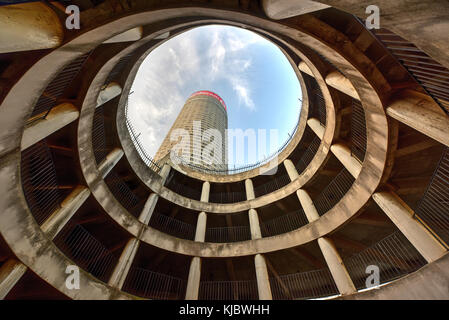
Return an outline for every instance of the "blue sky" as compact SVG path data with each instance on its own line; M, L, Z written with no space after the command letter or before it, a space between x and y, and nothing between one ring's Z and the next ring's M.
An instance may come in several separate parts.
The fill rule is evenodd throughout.
M137 131L141 133L140 139L150 155L155 154L187 98L195 91L204 90L213 91L222 97L228 108L228 128L233 129L254 129L257 134L257 129L279 129L277 147L288 138L288 134L295 126L301 105L297 98L302 98L299 82L288 60L275 45L254 33L244 29L226 26L213 25L193 29L169 40L150 53L140 67L132 87L133 92L129 100L129 117ZM264 155L252 153L244 157L244 163L253 163L263 158ZM228 160L231 164L235 163L236 158ZM267 153L270 154L269 145L267 140Z

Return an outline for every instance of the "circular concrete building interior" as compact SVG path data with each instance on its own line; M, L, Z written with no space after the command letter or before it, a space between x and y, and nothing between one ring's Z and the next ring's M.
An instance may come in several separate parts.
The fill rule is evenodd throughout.
M447 1L377 1L381 11L380 29L367 29L366 1L245 0L179 1L108 0L72 1L80 10L80 28L68 28L66 9L63 1L28 3L0 6L0 299L199 299L216 300L319 299L448 299L449 275L449 129L449 5ZM268 164L223 175L185 165L156 161L141 149L126 118L128 96L139 66L151 51L169 39L195 27L215 24L229 25L251 30L276 44L290 61L301 83L303 103L295 134L276 156L277 173L266 175ZM74 268L80 272L76 291L66 279ZM370 290L369 270L378 272L377 290Z

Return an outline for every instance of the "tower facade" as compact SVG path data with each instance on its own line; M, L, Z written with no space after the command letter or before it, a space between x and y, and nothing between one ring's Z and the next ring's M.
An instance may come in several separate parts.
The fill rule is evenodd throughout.
M188 98L158 150L155 156L155 160L159 161L166 157L176 145L180 143L181 139L178 129L182 129L189 134L190 163L200 168L216 169L222 171L227 169L227 147L226 130L228 126L227 107L223 99L215 93L210 91L196 91ZM179 151L178 156L182 156Z

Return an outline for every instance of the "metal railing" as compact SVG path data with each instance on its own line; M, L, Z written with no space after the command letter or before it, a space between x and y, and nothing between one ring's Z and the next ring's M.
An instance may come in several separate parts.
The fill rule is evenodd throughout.
M364 109L359 101L352 99L352 106L351 129L351 154L356 157L359 161L363 162L365 157L367 142L366 126Z
M276 235L286 233L299 228L307 224L308 222L307 218L302 208L298 210L294 211L264 222L261 222L261 229L263 237L267 237Z
M140 138L140 132L138 135L131 122L129 121L128 116L128 100L125 105L125 117L126 125L132 141L137 151L141 158L148 167L153 171L157 173L159 173L161 169L161 165L155 161L154 160L147 152L143 146L139 138Z
M190 224L157 212L154 212L149 223L150 226L158 230L176 237L183 239L192 240L195 238L195 234L196 226Z
M335 206L346 194L352 185L355 180L351 174L344 168L337 175L326 187L313 201L316 208L320 216L324 214Z
M121 178L113 171L111 171L104 180L109 189L113 195L122 206L129 212L136 217L139 216L144 206L144 200L139 198Z
M94 114L92 128L92 146L95 158L97 165L101 163L101 161L105 159L108 153L109 149L106 145L106 134L105 130L104 121L103 106L99 106L101 107L96 108Z
M48 85L44 91L39 98L32 112L29 122L32 122L46 117L53 107L55 107L59 99L70 85L82 68L90 55L92 51L91 51L75 59L71 62L59 72L56 76ZM43 115L39 117L35 117L40 114Z
M426 261L406 238L401 232L397 231L392 234L379 241L370 247L344 260L344 264L357 289L361 289L366 288L366 281L367 277L366 268L371 265L379 267L380 283L385 283L393 280L415 271L425 265Z
M373 31L373 33L383 46L402 64L412 77L416 80L441 108L445 113L449 115L449 70L445 67L430 57L412 43L404 39L398 35L386 29L383 28Z
M182 279L136 267L131 267L128 274L122 289L124 291L143 298L165 300L180 300L185 298L186 281Z
M313 139L301 157L297 162L295 166L299 174L301 174L307 167L311 162L317 151L321 143L321 141L319 137L315 135Z
M324 268L322 269L279 276L279 278L270 278L270 281L273 299L281 300L302 299L310 299L338 295L339 293L332 276L328 268Z
M416 209L414 216L420 222L429 227L431 231L435 233L445 242L444 246L449 247L449 149L447 146L443 151L441 158L434 172L431 180L427 188Z
M83 227L79 224L74 226L63 229L57 236L54 241L60 250L71 259L79 266L90 273L97 278L105 282L107 282L114 268L120 252L114 253L109 250Z
M209 202L216 203L234 203L244 201L246 200L246 193L244 192L223 192L219 193L211 193L209 197Z
M178 194L188 198L196 200L200 200L201 194L201 190L192 188L177 182L176 181L176 180L172 178L174 177L172 176L167 179L168 183L166 183L166 187L172 191ZM172 171L173 173L174 175L174 171Z
M53 212L59 208L63 199L58 184L56 171L51 152L45 140L43 140L29 147L22 152L21 157L21 175L23 192L29 208L37 223L41 225Z
M256 280L247 280L245 281L201 281L199 288L199 300L258 300L258 291L257 284Z
M251 234L249 226L234 226L230 227L220 227L208 228L206 229L205 240L206 242L223 243L251 240Z
M268 193L273 192L285 186L291 182L289 177L288 174L286 174L276 177L268 182L254 188L255 196L258 197Z
M130 53L120 58L117 63L112 69L111 71L106 78L104 82L104 86L115 80L119 80L117 79L122 75L123 71L127 64L130 60L134 53Z

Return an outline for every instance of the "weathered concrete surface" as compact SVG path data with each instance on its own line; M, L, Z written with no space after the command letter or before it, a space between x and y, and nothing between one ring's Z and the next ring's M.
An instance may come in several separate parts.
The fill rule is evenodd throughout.
M268 274L267 265L264 257L260 254L256 254L254 258L257 283L258 290L259 300L272 300L272 296L270 283Z
M434 106L434 102L427 97L411 90L407 90L403 95L392 102L387 109L387 114L397 120L432 138L441 143L449 147L449 117L440 110L436 113Z
M15 259L10 259L4 263L0 269L0 300L3 300L9 292L20 279L24 275L28 268L23 264L19 261Z
M325 131L325 127L323 127L318 119L314 118L309 118L307 122L308 125L315 133L320 139L323 139Z
M361 163L357 161L357 159L352 156L350 148L345 144L343 143L337 143L331 146L331 150L333 153L340 161L344 166L351 174L353 177L357 179L362 169L362 164L359 164Z
M344 295L350 294L356 292L356 289L347 270L346 269L338 252L331 240L323 237L318 239L319 246L328 266L337 287L340 293Z
M143 28L144 27L141 26L134 28L112 37L104 42L105 43L114 43L121 42L136 41L141 39L143 35Z
M121 94L122 90L120 84L113 82L112 82L108 84L103 88L100 91L97 98L97 103L96 107L98 107L113 99Z
M40 2L35 2L31 3L27 3L4 6L0 7L0 53L54 48L60 45L64 37L63 27L56 13L46 5Z
M201 195L200 200L200 201L204 202L208 202L209 201L210 187L210 183L206 181L204 181L202 187Z
M449 253L446 253L444 256L432 263L426 265L419 270L404 277L379 288L340 297L337 299L354 300L449 300Z
M114 148L105 158L98 166L98 170L100 173L102 178L105 178L109 173L112 169L122 157L124 153L122 149L118 148Z
M65 103L57 106L52 109L45 118L40 119L33 122L28 126L24 130L21 143L21 150L24 150L30 146L41 140L75 120L79 117L79 112L76 107L69 103Z
M315 1L307 0L294 0L296 1L288 0L263 0L262 3L263 8L268 17L272 19L282 19L298 15L300 15L328 8L329 6L323 4Z
M205 212L201 212L198 214L197 225L196 224L195 241L198 242L203 242L205 241L205 237L207 225L207 215Z
M325 79L327 84L348 95L358 100L360 100L360 98L357 92L357 91L349 80L348 78L347 78L339 72L337 71L332 71L327 75Z
M90 191L87 187L83 186L77 186L62 202L59 209L52 213L45 222L41 225L41 229L52 239L53 239L72 217L81 206L87 199L91 195Z
M427 229L413 217L414 212L399 196L392 192L383 192L375 192L372 197L379 206L394 223L398 228L402 232L418 251L428 262L432 262L442 257L447 252L446 248L441 245Z
M251 239L257 239L262 238L261 227L260 229L260 224L257 211L253 209L250 209L248 213L249 223L250 227Z
M201 276L201 259L198 257L193 257L191 261L188 278L185 299L188 300L197 300L198 298L199 288Z
M371 0L319 0L320 4L332 6L355 15L363 19L367 17L365 10L370 5L376 4L380 9L380 23L382 27L390 30L411 42L445 67L449 69L449 43L446 38L449 33L449 2L445 0L399 0L395 1L387 0L378 0L374 2ZM293 1L281 0L265 0L264 7L268 16L270 16L270 11L277 13L276 18L280 19L286 18L290 15L284 13L292 12L299 10L303 7L303 1L297 0Z
M156 204L157 204L158 196L156 193L152 193L148 198L140 215L138 219L141 222L147 226L149 222L154 211Z
M319 219L320 217L313 202L313 201L307 191L300 188L297 192L297 196L300 202L306 216L309 222L312 222Z
M135 256L139 247L140 242L137 238L133 238L129 240L124 248L116 266L115 267L111 276L108 283L111 286L116 288L121 289L126 279L128 273L133 262Z

